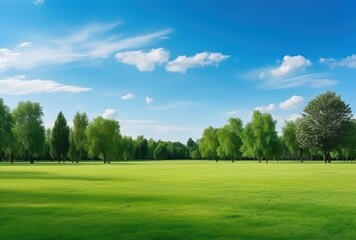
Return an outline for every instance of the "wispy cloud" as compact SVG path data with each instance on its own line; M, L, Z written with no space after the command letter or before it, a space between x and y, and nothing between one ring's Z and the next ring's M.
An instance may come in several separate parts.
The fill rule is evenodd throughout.
M151 104L152 103L154 99L150 97L146 97L145 100L146 104Z
M166 105L160 106L153 106L149 107L150 110L154 110L159 111L175 109L180 108L185 108L191 106L196 105L196 103L190 102L177 102Z
M332 68L339 67L356 68L356 55L354 54L350 56L348 56L340 60L339 61L333 58L320 58L318 62L326 65Z
M106 109L102 115L103 118L108 119L115 119L117 115L117 110L115 109Z
M208 66L218 66L220 62L225 60L229 58L231 56L218 53L202 52L190 57L184 56L186 55L179 56L174 60L167 63L166 68L167 71L172 72L186 73L187 70L191 68L196 68Z
M131 51L121 52L116 54L116 59L120 62L127 64L136 66L139 71L152 71L157 66L155 65L161 64L168 61L169 59L169 51L166 50L162 48L157 48L159 49L153 49L149 51L141 51L143 50L135 51Z
M145 137L150 138L174 141L180 141L183 143L188 140L186 136L195 137L201 136L203 129L201 128L190 127L184 126L165 124L158 121L152 120L131 120L119 119L120 125L120 129L124 135L129 135L133 137L140 135L144 133Z
M33 0L32 2L37 6L44 4L45 1L43 0Z
M309 74L306 74L288 77L286 78L272 78L264 79L263 82L261 86L265 88L272 89L282 89L299 87L303 87L320 88L334 85L338 83L339 82L335 80L330 78L327 73L313 73Z
M172 32L168 29L139 35L127 37L120 36L114 33L114 29L119 25L119 21L115 23L107 24L96 23L89 25L81 29L76 29L71 33L65 36L61 36L56 38L45 38L40 42L25 42L11 49L5 48L0 49L0 71L11 68L24 69L29 69L41 66L50 65L57 65L79 61L89 61L108 57L116 52L133 48L144 46Z
M301 96L293 95L292 97L284 101L279 103L279 108L282 110L291 110L295 108L299 105L303 103L305 99L305 98Z
M120 97L122 98L120 99L125 100L131 100L135 98L135 95L131 93L129 93Z
M70 85L66 85L50 80L40 80L42 79L26 80L26 76L21 75L9 78L0 81L0 94L13 95L37 94L46 93L62 92L75 93L79 93L86 92L91 90L91 88L87 88L76 86Z

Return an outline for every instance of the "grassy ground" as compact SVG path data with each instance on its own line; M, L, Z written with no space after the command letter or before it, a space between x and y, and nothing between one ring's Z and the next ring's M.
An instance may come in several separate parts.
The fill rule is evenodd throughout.
M356 164L290 163L276 163L260 164L253 162L238 163L205 161L165 161L157 162L113 163L109 165L88 163L72 164L37 163L33 164L0 164L0 239L304 239L356 239Z

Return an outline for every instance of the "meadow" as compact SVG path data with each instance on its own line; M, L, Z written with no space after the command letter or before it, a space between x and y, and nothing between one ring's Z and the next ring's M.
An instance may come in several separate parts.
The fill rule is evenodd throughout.
M14 163L0 163L0 239L237 239L356 239L356 164L337 163L327 164L320 163L273 162L267 163L243 162L187 161L151 161L147 162L114 162L110 164L94 163L65 164L51 163Z

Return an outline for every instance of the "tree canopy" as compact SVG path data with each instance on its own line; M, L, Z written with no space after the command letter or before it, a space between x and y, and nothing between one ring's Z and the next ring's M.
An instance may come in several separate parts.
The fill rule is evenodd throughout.
M64 163L69 149L69 127L65 118L62 112L59 112L53 128L51 134L51 139L50 144L53 155L57 158L60 163L61 159Z
M120 129L118 121L113 120L109 119L105 119L102 117L97 117L90 123L86 131L88 139L88 148L90 156L98 156L102 158L105 163L110 163L110 160L120 155L118 151L120 143Z
M298 141L305 147L321 151L324 157L324 162L330 162L331 160L330 152L344 144L345 144L350 135L352 112L350 107L335 93L330 91L318 96L309 102L309 104L305 107L300 124L298 125L297 134Z
M33 157L41 155L44 144L45 138L45 129L43 125L42 119L43 113L42 109L39 103L29 101L24 102L20 102L16 108L12 111L14 123L13 131L16 137L18 149L20 154L22 158L26 158L30 159L30 162L33 163Z

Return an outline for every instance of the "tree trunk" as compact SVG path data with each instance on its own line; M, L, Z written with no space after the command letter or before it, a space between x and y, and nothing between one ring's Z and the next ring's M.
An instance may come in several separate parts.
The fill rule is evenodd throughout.
M323 155L324 159L324 162L327 163L331 163L331 160L330 151L326 150L324 152L324 157Z
M300 161L302 164L304 160L303 157L303 149L299 149L300 157Z

